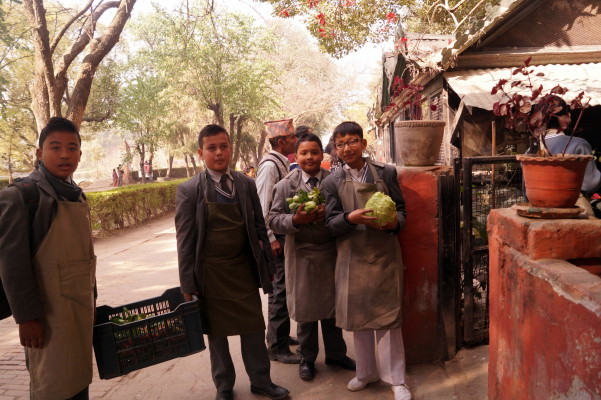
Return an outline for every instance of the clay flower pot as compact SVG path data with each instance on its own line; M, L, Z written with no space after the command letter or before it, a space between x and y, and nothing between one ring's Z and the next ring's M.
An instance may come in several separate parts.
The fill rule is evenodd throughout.
M445 122L434 120L411 120L407 121L399 121L395 122L395 146L397 152L401 157L405 166L427 166L434 165L438 158L444 133Z
M567 154L563 156L549 156L545 157L526 155L517 155L517 160L521 162L526 190L527 197L532 206L547 208L570 208L574 206L579 196L587 163L593 159L593 155L571 155Z

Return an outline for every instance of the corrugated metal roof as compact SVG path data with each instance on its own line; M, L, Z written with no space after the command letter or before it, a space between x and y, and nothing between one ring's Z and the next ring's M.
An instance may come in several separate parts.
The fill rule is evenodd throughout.
M557 85L568 88L568 92L562 97L568 101L577 96L581 91L585 92L586 98L591 97L590 105L601 105L601 63L589 63L585 64L554 64L533 66L534 72L531 77L533 85L537 87L542 84L544 94ZM493 69L482 69L448 72L442 73L450 86L463 100L466 105L488 110L492 110L494 103L502 98L500 94L491 95L491 90L500 79L518 79L524 76L520 74L513 76L512 71L516 68L495 68ZM524 95L530 93L528 89L519 91ZM540 72L544 73L544 76L534 76Z

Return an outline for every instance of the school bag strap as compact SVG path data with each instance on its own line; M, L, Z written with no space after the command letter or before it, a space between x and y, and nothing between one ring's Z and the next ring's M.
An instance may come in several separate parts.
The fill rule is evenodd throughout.
M25 178L17 178L14 183L10 185L16 187L20 192L28 211L28 220L30 248L35 249L34 243L32 226L39 203L39 193L37 185L35 181L27 177ZM0 320L7 318L12 315L6 294L0 279Z

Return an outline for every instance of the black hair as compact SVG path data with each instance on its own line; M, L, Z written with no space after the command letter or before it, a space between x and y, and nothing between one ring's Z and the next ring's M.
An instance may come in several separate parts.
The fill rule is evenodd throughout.
M556 108L561 108L552 114L547 124L547 129L561 129L559 121L557 117L559 116L566 115L570 114L570 108L564 100L558 96L552 96L549 100L549 107Z
M336 126L333 132L332 136L332 140L335 140L339 136L356 135L363 139L363 130L359 124L353 121L345 121Z
M203 143L203 139L206 137L213 136L217 135L221 133L225 133L228 137L229 140L229 135L226 129L219 125L213 124L209 124L205 126L204 126L199 133L198 138L198 142L199 146L202 150Z
M77 128L73 122L65 118L59 117L51 117L46 126L41 130L39 138L38 143L39 148L42 148L45 141L50 134L54 132L63 132L72 133L76 135L79 143L81 144L81 138L79 132Z
M298 138L299 138L304 135L311 133L312 133L312 128L308 126L304 125L299 125L301 126L296 127L295 133Z
M323 147L322 143L320 139L317 135L310 133L306 133L298 138L298 140L296 143L295 148L295 152L297 152L301 143L306 142L314 142L318 144L321 151L323 152Z

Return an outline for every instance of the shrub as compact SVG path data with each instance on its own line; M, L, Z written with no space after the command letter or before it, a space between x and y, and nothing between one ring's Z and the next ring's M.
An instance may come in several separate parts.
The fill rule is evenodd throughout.
M177 185L186 179L172 181L121 187L107 191L87 193L86 196L90 205L92 229L97 232L106 232L139 224L154 217L162 215L175 209L175 197Z

